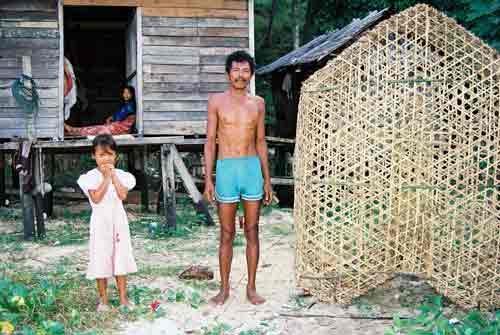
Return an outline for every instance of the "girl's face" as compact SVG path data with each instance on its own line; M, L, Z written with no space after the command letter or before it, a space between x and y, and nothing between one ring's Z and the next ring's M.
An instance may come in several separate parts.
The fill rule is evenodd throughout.
M108 165L110 164L114 166L115 165L117 156L115 151L114 151L108 147L97 146L95 149L94 153L92 156L95 160L98 167L103 167L104 165Z
M129 101L132 97L132 93L128 90L130 89L125 88L122 93L122 98L123 96L124 101Z

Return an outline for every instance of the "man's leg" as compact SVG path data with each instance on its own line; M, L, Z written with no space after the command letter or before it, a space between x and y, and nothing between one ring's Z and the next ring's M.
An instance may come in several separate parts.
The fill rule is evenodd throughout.
M209 301L215 304L220 305L224 304L229 296L230 290L229 278L233 253L233 248L232 244L235 236L235 217L238 203L219 203L218 207L218 211L220 223L220 235L219 256L219 260L221 283L221 288L219 293Z
M245 217L244 230L247 244L246 249L247 266L248 274L247 297L250 302L255 305L261 304L265 302L265 299L259 296L256 291L256 274L259 258L260 249L259 240L259 226L258 228L261 201L253 201L243 200L243 202Z

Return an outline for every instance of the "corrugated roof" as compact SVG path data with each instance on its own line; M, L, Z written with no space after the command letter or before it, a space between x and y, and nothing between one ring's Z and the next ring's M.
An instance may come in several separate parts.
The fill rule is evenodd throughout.
M272 63L259 68L256 73L260 75L269 73L281 68L318 61L324 58L354 39L365 30L371 27L380 20L381 20L388 11L388 7L382 10L370 12L367 16L362 19L354 19L351 23L339 30L327 33L316 38L297 49L281 57Z

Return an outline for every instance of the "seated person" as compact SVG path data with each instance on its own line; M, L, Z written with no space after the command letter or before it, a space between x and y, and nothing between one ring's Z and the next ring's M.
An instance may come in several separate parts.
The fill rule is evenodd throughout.
M119 110L111 116L107 118L104 125L100 125L81 127L74 127L64 124L65 134L76 136L83 136L105 134L117 135L122 134L128 134L136 119L136 106L135 89L131 86L125 86L122 91L122 104Z

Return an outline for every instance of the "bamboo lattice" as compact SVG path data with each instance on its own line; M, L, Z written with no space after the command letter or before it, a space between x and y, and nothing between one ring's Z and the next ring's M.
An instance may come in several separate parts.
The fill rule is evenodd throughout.
M427 5L417 5L382 22L366 33L303 83L300 101L295 158L295 216L297 221L298 241L296 262L298 281L324 301L347 303L400 272L417 274L427 278L433 287L462 306L488 308L500 305L500 158L499 151L500 55L452 20Z

